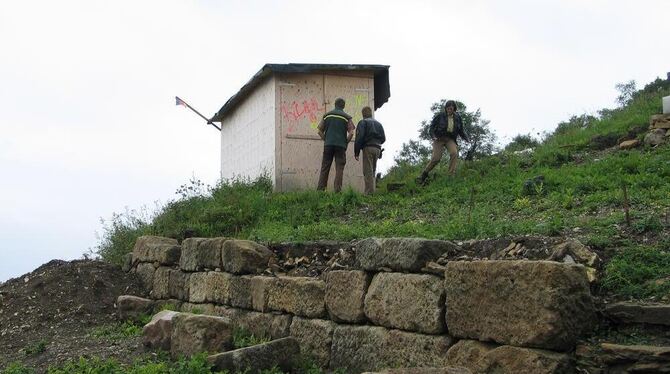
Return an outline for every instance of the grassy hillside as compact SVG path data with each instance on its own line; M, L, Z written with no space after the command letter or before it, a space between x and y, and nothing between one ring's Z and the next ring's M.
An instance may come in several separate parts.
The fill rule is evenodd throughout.
M274 194L267 178L249 182L233 182L206 189L196 180L180 189L181 198L167 204L148 220L135 213L118 214L107 226L96 252L107 260L118 262L131 249L136 237L145 234L163 235L181 239L187 234L198 236L227 236L264 241L300 241L322 239L348 240L373 236L408 236L457 240L523 234L561 235L576 237L611 259L602 284L605 290L624 296L645 297L664 297L670 289L670 242L667 224L670 211L670 146L622 151L612 147L619 139L641 137L651 115L661 111L661 97L670 94L669 82L658 80L634 94L629 102L621 108L601 111L597 117L589 116L574 117L563 123L530 153L506 151L472 162L462 163L455 179L446 176L446 162L436 168L436 178L426 187L416 186L414 180L424 165L399 164L393 167L381 183L380 193L369 197L350 191L337 194L312 191ZM627 225L622 207L624 185L629 196L631 223ZM386 192L385 184L401 182L406 185L397 192Z

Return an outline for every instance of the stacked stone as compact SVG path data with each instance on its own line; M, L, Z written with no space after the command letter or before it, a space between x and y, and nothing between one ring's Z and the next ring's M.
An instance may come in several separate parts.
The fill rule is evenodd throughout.
M277 338L292 336L299 342L302 352L310 354L322 367L343 368L350 372L372 371L392 367L441 367L456 366L475 372L492 372L502 367L507 372L559 373L574 371L573 358L567 352L574 348L576 340L593 322L594 310L584 266L545 261L457 261L448 263L443 276L420 273L426 264L459 247L451 242L408 238L367 239L358 243L355 257L361 269L330 271L322 279L301 277L276 277L260 275L273 253L266 248L253 242L216 238L194 238L183 241L178 261L155 261L157 252L170 250L178 244L163 238L142 237L138 240L133 256L136 270L151 288L151 295L159 304L180 303L182 311L195 311L227 317L233 325L245 327L253 333Z
M644 142L649 145L656 146L666 142L667 137L670 137L670 113L653 115L652 114L650 121L650 128L649 132L645 135Z

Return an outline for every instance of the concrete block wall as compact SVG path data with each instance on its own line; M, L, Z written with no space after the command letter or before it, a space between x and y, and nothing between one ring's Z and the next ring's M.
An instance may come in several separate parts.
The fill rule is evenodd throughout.
M319 278L260 275L269 259L267 249L255 243L224 238L188 238L180 245L168 239L155 237L141 237L135 245L131 271L137 273L150 291L151 298L162 304L170 303L184 310L228 317L235 324L255 334L276 338L292 336L298 340L304 353L310 354L322 367L343 368L350 372L373 371L391 367L432 367L461 366L475 372L487 372L488 368L499 367L530 372L564 373L573 370L573 359L570 353L579 337L593 324L595 313L584 266L545 261L455 261L448 263L442 276L418 273L425 264L455 247L451 242L409 238L367 239L358 243L356 255L361 268L326 272ZM549 369L535 370L535 366Z

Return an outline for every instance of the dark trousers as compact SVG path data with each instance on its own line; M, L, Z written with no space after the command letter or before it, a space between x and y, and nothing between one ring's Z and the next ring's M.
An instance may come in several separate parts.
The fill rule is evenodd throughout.
M340 192L342 188L343 178L343 173L346 162L346 149L334 146L324 146L324 148L320 173L317 190L325 190L326 188L333 159L335 159L335 163L336 173L334 183L334 192Z

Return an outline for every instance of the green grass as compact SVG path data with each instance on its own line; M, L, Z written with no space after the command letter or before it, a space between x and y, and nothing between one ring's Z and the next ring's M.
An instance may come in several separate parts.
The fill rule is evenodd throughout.
M644 147L628 151L593 151L591 145L593 137L605 134L613 138L624 137L633 129L648 125L649 117L661 111L661 97L670 94L668 84L656 82L637 93L631 103L619 109L602 111L602 116L583 121L576 117L561 125L529 154L501 153L475 161L462 163L455 178L447 177L444 163L435 169L435 177L427 187L417 187L414 180L424 165L396 164L385 176L376 195L364 196L349 190L338 194L314 191L275 193L267 177L252 181L236 181L205 189L199 181L191 181L191 186L181 186L179 198L160 208L153 214L126 212L106 224L97 251L104 259L118 263L132 249L135 238L146 234L166 236L181 239L189 235L206 237L225 236L266 242L303 241L325 239L346 241L368 237L419 237L455 240L476 239L523 234L570 235L579 232L580 239L618 261L633 261L617 251L624 240L637 240L634 236L649 235L656 238L646 246L656 251L663 251L654 241L664 235L664 215L670 212L670 145L652 149ZM604 289L610 292L642 297L664 291L650 287L633 289L615 273L617 267L606 267ZM628 191L632 224L627 228L622 207L624 203L622 188L625 184ZM400 181L406 185L397 192L385 192L385 184ZM648 278L636 277L629 282L649 282Z
M233 345L235 349L243 348L268 342L271 340L269 337L262 336L258 337L251 333L245 329L241 328L235 328L233 331Z
M157 361L139 361L131 365L124 365L113 359L108 359L104 360L96 357L87 359L83 358L71 361L62 366L49 368L48 374L199 374L222 373L212 370L206 359L207 355L204 353L193 356L191 359L181 359L176 361L172 361L165 359L161 359Z
M120 363L113 359L103 359L98 357L84 358L69 361L61 366L53 366L48 369L47 374L229 374L225 371L215 371L207 361L207 353L201 353L189 358L182 358L178 360L171 360L165 355L160 355L154 359L144 359L128 365ZM322 374L326 372L315 364L312 360L300 358L293 372L301 374ZM1 374L34 374L35 370L20 363L12 363L0 373ZM263 374L284 374L277 366L260 372ZM345 371L338 369L332 373L341 374Z
M91 331L91 336L98 338L103 338L115 341L141 336L143 326L151 320L151 316L143 316L137 321L126 321L97 327Z
M19 362L14 362L12 363L11 363L5 368L1 371L0 370L0 374L34 374L35 370Z
M621 249L608 263L605 270L606 275L601 284L605 289L627 297L646 297L662 295L670 295L670 252L667 247L663 248L639 245Z

